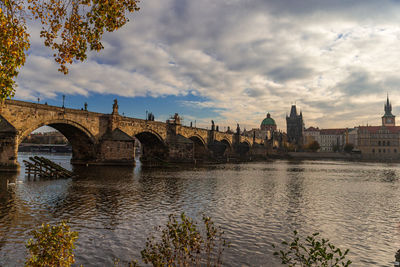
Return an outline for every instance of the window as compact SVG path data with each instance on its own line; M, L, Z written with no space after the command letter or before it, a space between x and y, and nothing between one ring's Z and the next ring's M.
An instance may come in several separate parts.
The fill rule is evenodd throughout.
M375 153L375 149L372 149L372 153Z
M394 149L394 153L397 153L397 149Z
M381 149L379 149L378 152L381 153Z
M387 146L390 146L390 141L387 141Z
M386 152L384 148L383 151L384 154Z
M378 141L378 146L381 146L381 141Z

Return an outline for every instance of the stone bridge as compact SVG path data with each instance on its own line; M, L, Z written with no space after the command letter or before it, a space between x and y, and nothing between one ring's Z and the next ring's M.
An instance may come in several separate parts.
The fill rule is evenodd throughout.
M134 164L135 153L134 148L135 137L141 142L143 150L141 161L145 164L184 162L190 163L201 161L223 161L235 159L245 159L253 156L265 156L266 150L261 139L251 138L235 133L217 132L214 127L210 130L192 127L182 126L178 116L165 122L152 121L126 117L119 115L117 101L114 102L112 114L105 114L53 106L13 100L6 100L0 107L0 170L14 170L18 169L17 157L19 144L34 130L45 125L53 127L62 133L71 144L73 152L71 162L75 164L104 164L117 165Z

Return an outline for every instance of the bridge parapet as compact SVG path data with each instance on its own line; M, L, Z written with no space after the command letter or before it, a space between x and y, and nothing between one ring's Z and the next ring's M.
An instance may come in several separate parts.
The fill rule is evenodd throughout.
M143 144L143 158L167 161L195 161L199 159L206 159L211 156L218 157L226 157L238 151L248 151L252 146L254 142L261 144L261 140L235 134L193 127L182 126L179 121L179 115L175 115L175 119L166 123L156 121L125 117L118 114L118 104L115 100L111 114L105 114L87 111L86 108L81 110L13 100L6 100L0 107L0 166L7 166L11 168L17 167L18 146L26 136L39 127L47 125L59 130L71 143L73 151L72 162L88 164L101 164L106 162L134 164L134 136ZM246 142L247 147L238 149L237 147Z
M154 134L164 142L165 142L167 137L167 133L166 124L162 122L155 121L141 120L143 119L129 118L125 117L120 120L118 128L120 129L129 135L133 137L143 132L149 132Z
M207 145L209 135L209 131L205 129L200 128L183 126L179 126L178 128L177 126L177 134L179 134L189 139L193 137L197 137L198 138L202 141L204 145Z
M232 147L235 143L235 139L234 141L235 134L228 133L224 132L214 132L215 136L215 140L220 142L224 140L226 140Z

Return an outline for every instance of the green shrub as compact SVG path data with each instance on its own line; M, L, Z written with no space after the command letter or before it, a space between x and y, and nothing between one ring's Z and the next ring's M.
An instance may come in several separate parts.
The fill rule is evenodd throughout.
M350 250L347 249L343 252L332 244L326 239L317 240L319 233L315 233L310 236L307 236L303 244L297 235L297 231L294 231L294 237L293 241L289 243L284 241L281 244L287 247L286 250L281 250L278 252L274 252L275 256L279 257L282 263L290 267L299 266L306 267L315 266L328 267L349 266L352 261L344 259ZM275 245L273 245L274 249Z
M313 152L315 152L320 149L320 146L318 142L316 141L314 141L312 142L307 145L307 149L308 149Z
M228 245L224 237L224 233L220 227L216 227L210 218L203 215L202 219L204 226L204 231L201 233L197 224L183 213L180 216L180 223L175 216L170 214L168 223L164 229L158 228L161 233L161 238L158 243L154 237L148 238L146 243L146 247L141 253L144 263L156 266L222 266L222 254L226 246Z
M344 151L347 153L351 153L354 148L354 145L350 143L347 143L344 147Z
M69 226L63 220L59 225L51 226L48 224L44 224L37 230L32 230L33 239L31 239L27 242L26 246L29 251L29 257L24 266L35 267L57 266L62 267L71 266L75 261L73 251L74 247L74 243L78 237L78 233L71 231Z

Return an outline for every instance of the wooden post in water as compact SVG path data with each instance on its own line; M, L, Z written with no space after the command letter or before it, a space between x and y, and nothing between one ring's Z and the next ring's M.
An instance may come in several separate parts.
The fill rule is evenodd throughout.
M26 167L26 171L29 178L33 173L35 180L37 175L42 178L68 178L73 176L73 172L69 171L65 169L59 165L43 157L39 157L35 156L36 157L30 157L31 162L29 161L24 161Z

